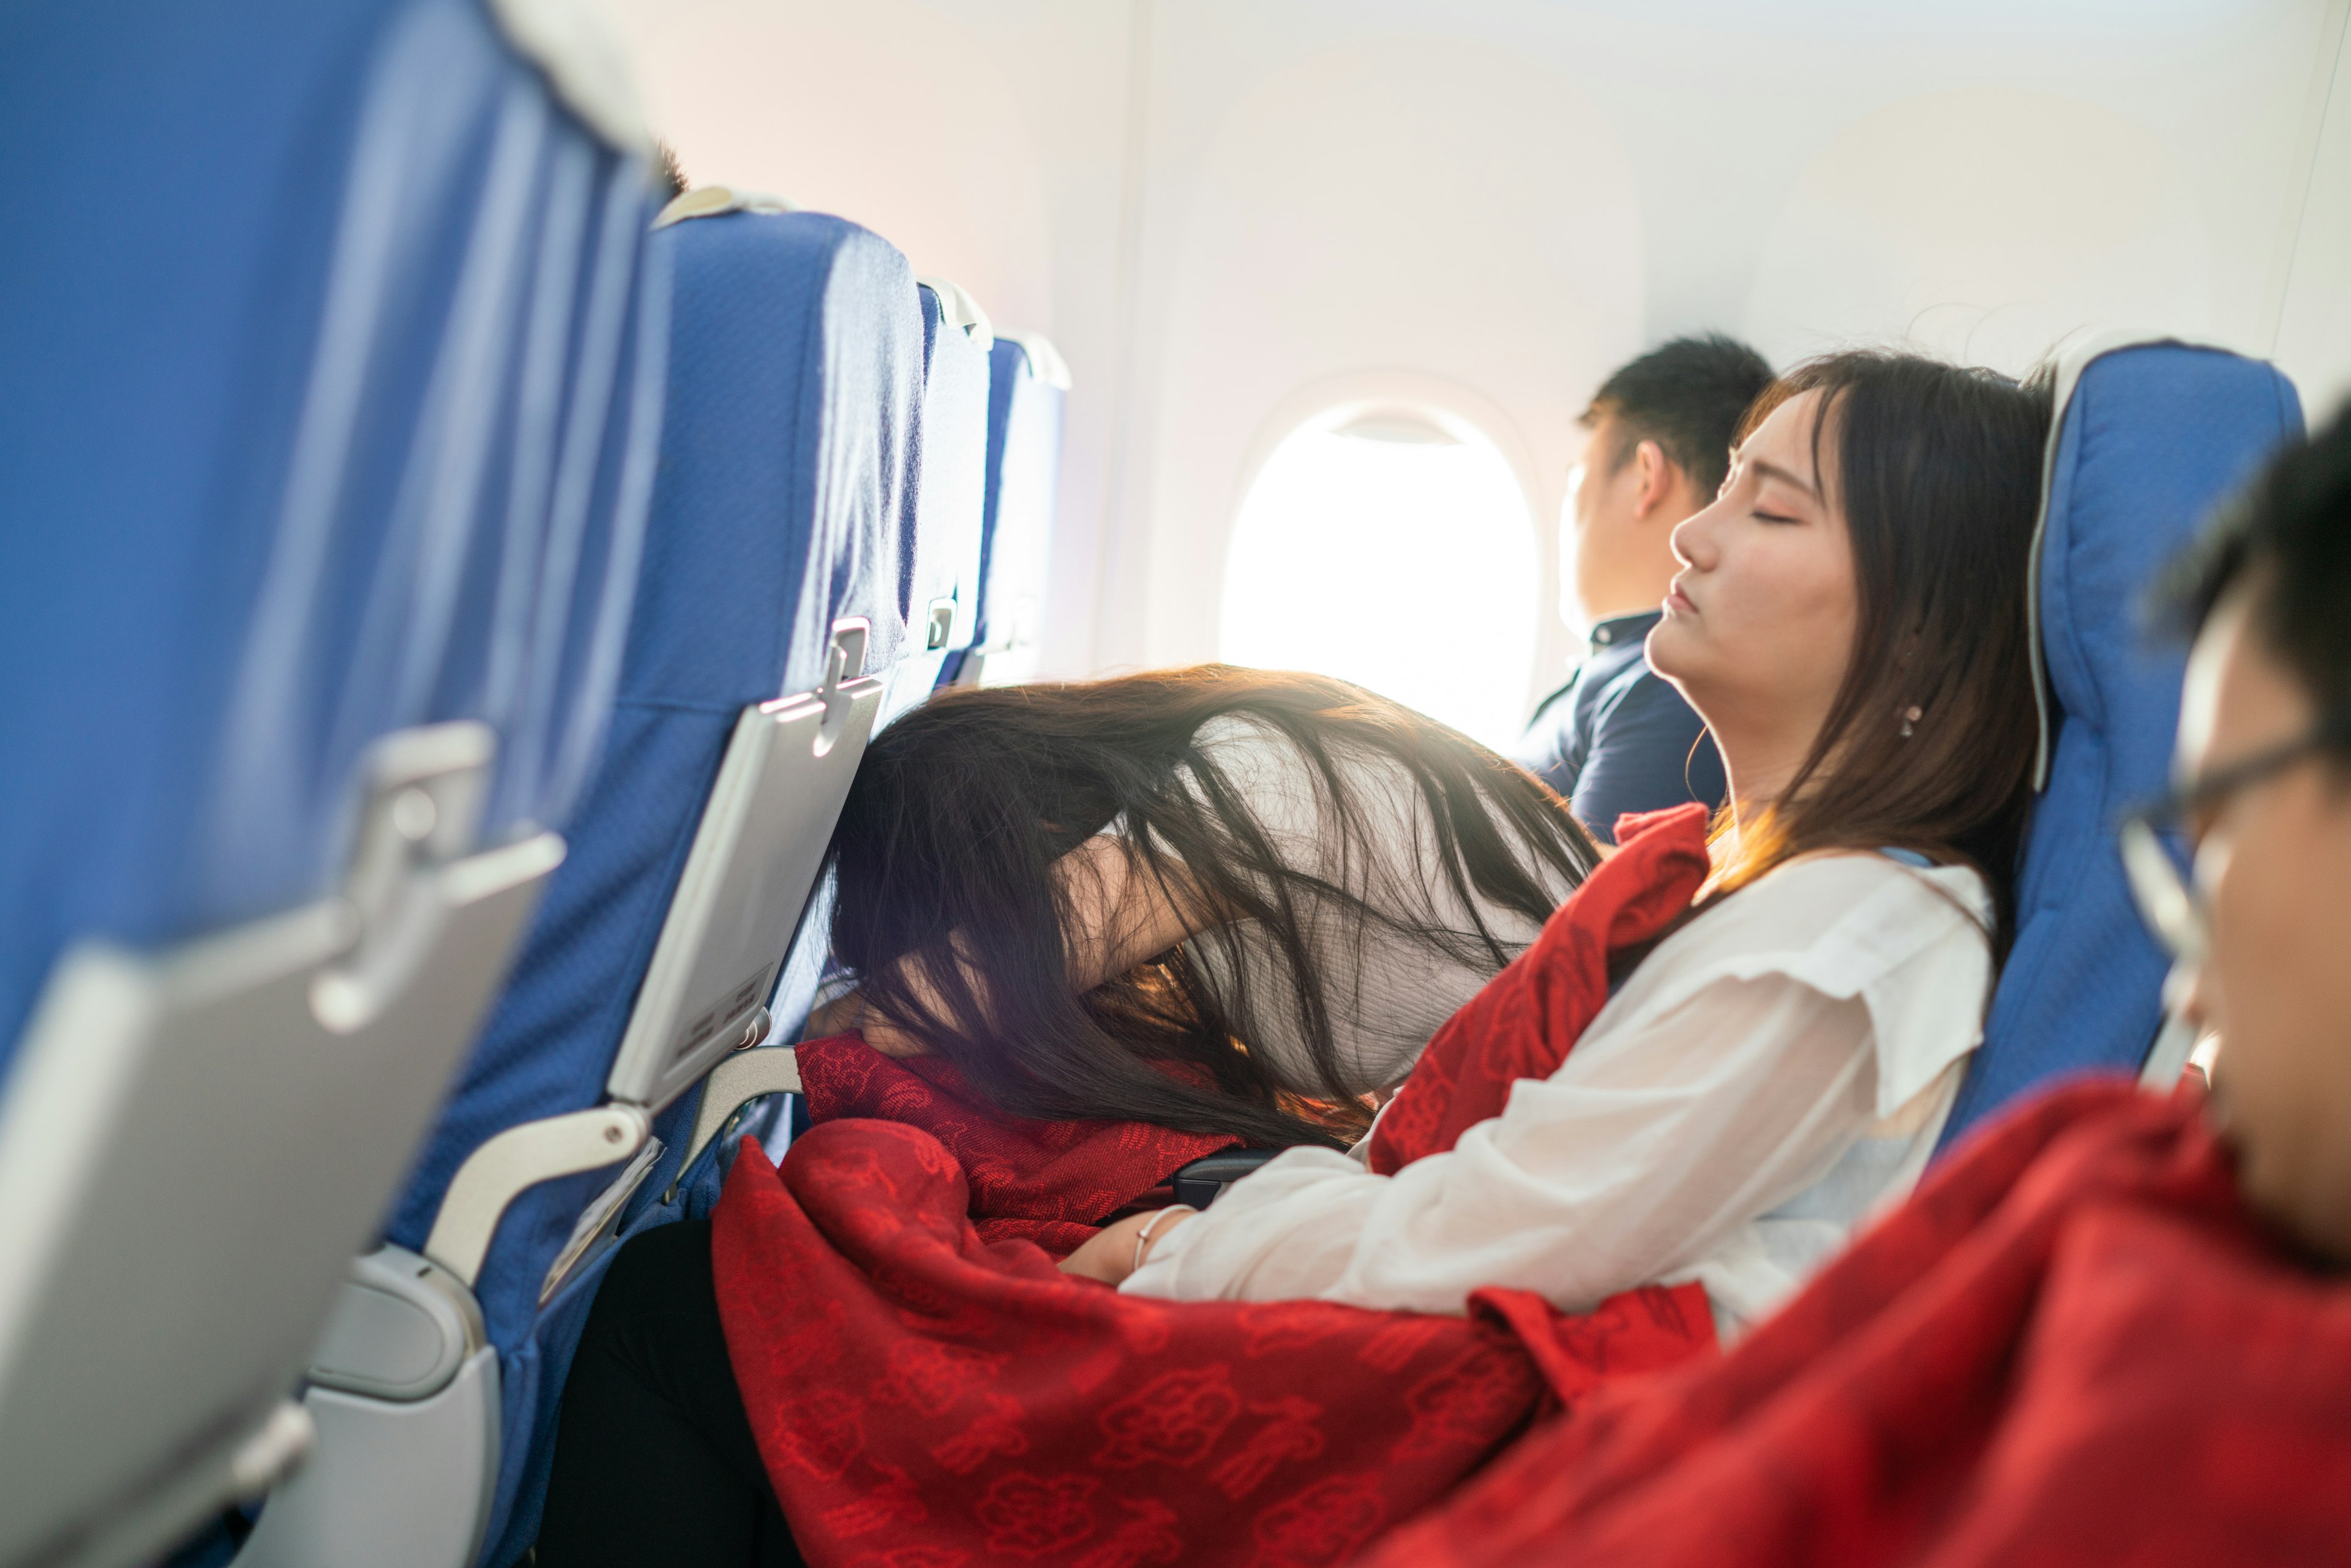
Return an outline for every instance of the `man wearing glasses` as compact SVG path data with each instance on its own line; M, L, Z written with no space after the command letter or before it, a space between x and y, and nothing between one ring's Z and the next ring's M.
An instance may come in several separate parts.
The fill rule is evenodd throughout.
M2179 962L2178 1006L2220 1038L2210 1113L2239 1158L2238 1180L2247 1202L2313 1253L2351 1264L2351 409L2308 446L2282 459L2182 567L2172 597L2175 612L2197 634L2183 692L2178 755L2182 785L2167 802L2134 817L2124 828L2124 855L2142 911ZM2173 844L2193 856L2185 869Z
M1915 1193L1722 1359L1606 1389L1517 1444L1441 1507L1386 1538L1361 1568L1531 1563L1883 1567L1932 1561L1945 1568L2351 1562L2351 408L2314 441L2283 454L2177 570L2164 598L2193 642L2178 739L2178 789L2123 824L2123 855L2145 915L2177 958L2173 999L2220 1041L2210 1088L2157 1096L2115 1080L2059 1085L1973 1134Z

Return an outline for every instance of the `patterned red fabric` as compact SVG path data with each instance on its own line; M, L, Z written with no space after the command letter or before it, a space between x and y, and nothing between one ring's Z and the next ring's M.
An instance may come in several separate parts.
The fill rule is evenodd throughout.
M1576 1402L1607 1377L1673 1365L1713 1343L1708 1303L1696 1286L1633 1291L1573 1319L1521 1292L1482 1292L1467 1318L1374 1312L1321 1302L1178 1303L1129 1297L1060 1271L1032 1245L983 1242L967 1217L971 1200L959 1166L929 1133L888 1121L827 1121L796 1141L778 1172L746 1146L734 1166L713 1228L713 1260L729 1354L755 1434L799 1547L810 1563L946 1568L1019 1563L1128 1568L1149 1563L1301 1565L1337 1563L1437 1498L1546 1411Z
M779 1172L739 1155L715 1219L712 1257L731 1360L779 1500L810 1563L941 1568L1039 1563L1117 1568L1153 1563L1315 1564L1339 1562L1450 1490L1531 1423L1579 1403L1611 1378L1677 1365L1714 1347L1712 1314L1698 1285L1644 1288L1570 1317L1526 1291L1479 1291L1465 1318L1366 1311L1321 1302L1177 1303L1127 1297L1061 1273L1029 1239L1061 1247L1221 1142L1136 1127L1019 1124L985 1108L939 1061L891 1060L846 1037L801 1047L801 1071L818 1124L794 1143ZM1606 998L1608 949L1649 937L1685 908L1705 872L1704 810L1697 808L1619 829L1625 844L1554 916L1537 943L1440 1035L1442 1061L1417 1072L1382 1121L1391 1161L1448 1148L1460 1130L1499 1111L1516 1076L1550 1073Z
M1230 1135L1186 1134L1149 1124L1097 1121L1046 1122L1008 1116L978 1097L952 1065L935 1057L893 1059L872 1050L854 1033L798 1046L798 1064L812 1122L873 1117L919 1127L935 1136L964 1172L973 1217L984 1241L1028 1239L1060 1258L1088 1239L1102 1221L1162 1186L1184 1164L1238 1143Z
M1364 1568L1501 1568L1505 1565L1936 1564L1936 1568L2034 1568L2080 1563L2340 1563L2351 1557L2351 1284L2294 1260L2248 1218L2194 1092L2159 1100L2115 1082L2058 1090L1989 1129L1727 1358L1633 1388L1603 1391L1569 1420L1538 1429L1440 1509L1384 1541Z
M1467 1128L1500 1114L1513 1083L1523 1078L1549 1078L1608 998L1609 953L1652 938L1685 912L1708 872L1706 808L1695 804L1662 811L1623 815L1617 824L1619 849L1579 886L1526 951L1459 1009L1434 1036L1405 1085L1383 1113L1370 1139L1369 1168L1388 1175L1431 1152L1450 1149Z

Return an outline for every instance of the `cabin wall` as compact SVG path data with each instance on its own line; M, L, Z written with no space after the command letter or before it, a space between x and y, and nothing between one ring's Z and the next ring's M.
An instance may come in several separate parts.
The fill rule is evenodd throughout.
M2351 28L2345 25L2351 0L2335 0L2327 17L2331 47L2315 52L2295 173L2304 184L2304 201L2287 210L2272 288L2273 354L2301 389L2307 415L2314 424L2351 397Z
M766 187L865 223L974 292L1000 324L1050 334L1075 371L1044 664L1061 674L1214 656L1226 540L1251 475L1289 429L1337 402L1424 402L1478 426L1520 473L1541 543L1544 635L1532 670L1482 669L1472 606L1465 606L1464 675L1548 689L1577 643L1557 616L1555 520L1582 438L1573 415L1612 366L1663 335L1716 326L1747 336L1779 363L1845 341L1906 341L2017 371L2081 328L2141 323L2278 354L2317 415L2351 391L2351 75L2343 64L2346 0L1799 0L1761 10L1729 0L1591 4L1499 0L608 0L638 50L653 116L695 180Z

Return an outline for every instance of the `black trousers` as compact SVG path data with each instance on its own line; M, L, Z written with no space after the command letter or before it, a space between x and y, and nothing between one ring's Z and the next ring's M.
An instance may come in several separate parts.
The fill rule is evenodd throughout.
M799 1568L802 1562L777 1501L747 1418L726 1348L714 1283L708 1221L676 1223L643 1233L624 1244L601 1286L566 1385L537 1558L538 1568L635 1568L656 1563L676 1568Z

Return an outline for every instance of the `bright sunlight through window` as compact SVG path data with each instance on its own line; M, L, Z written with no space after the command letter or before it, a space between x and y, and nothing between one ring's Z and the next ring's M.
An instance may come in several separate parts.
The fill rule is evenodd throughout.
M1282 443L1262 469L1242 505L1228 559L1219 640L1224 659L1248 666L1317 671L1364 685L1499 748L1516 737L1538 631L1539 561L1530 509L1509 464L1491 444L1465 427L1446 428L1417 412L1311 422Z

